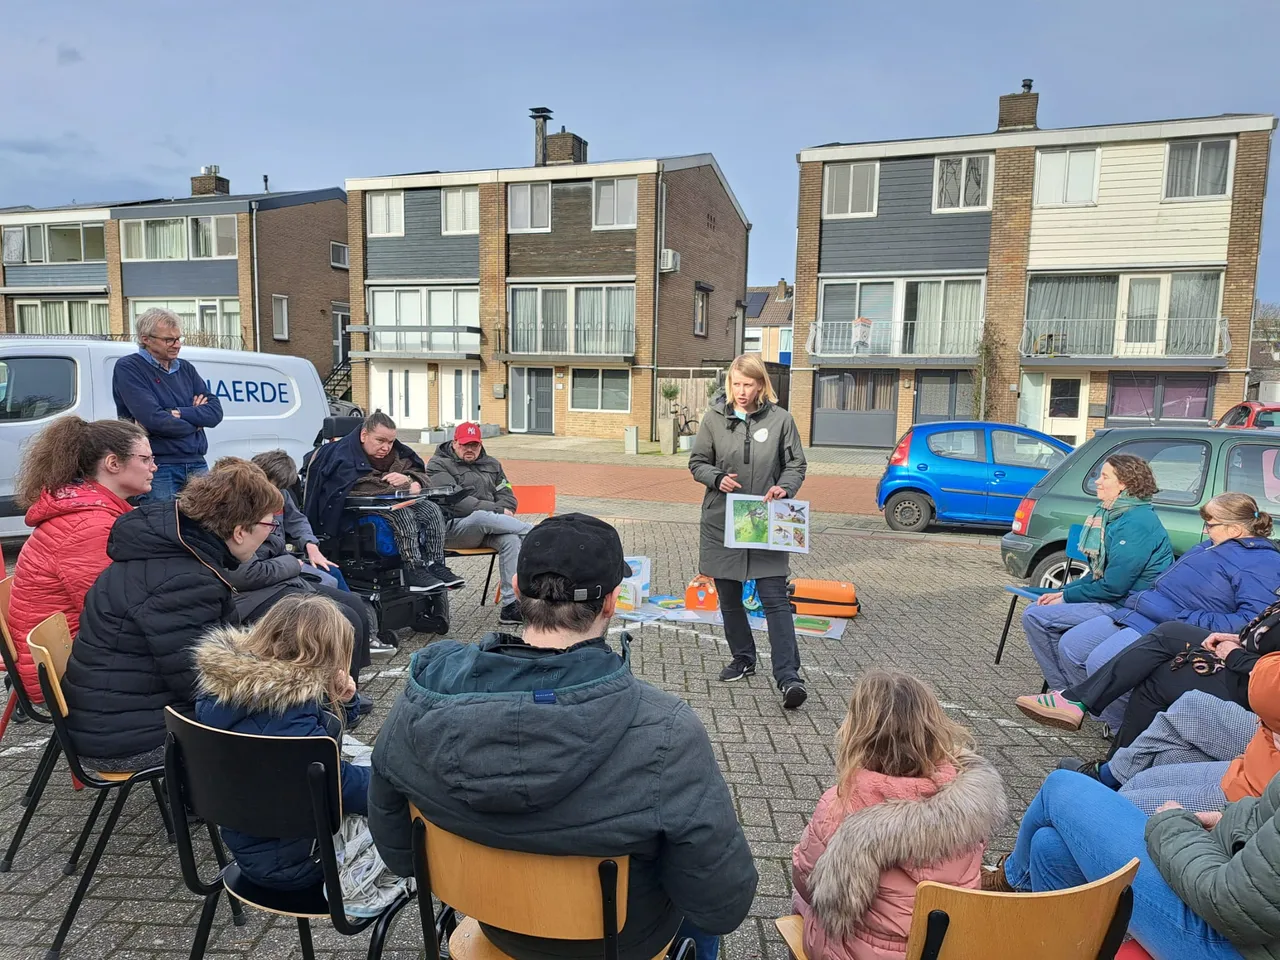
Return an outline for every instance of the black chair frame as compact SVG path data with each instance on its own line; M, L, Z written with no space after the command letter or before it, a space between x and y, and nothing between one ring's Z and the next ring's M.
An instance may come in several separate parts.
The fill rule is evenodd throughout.
M0 874L9 872L44 789L56 765L61 749L56 733L51 729L49 739L23 796L18 803L26 809L0 863ZM0 642L0 657L3 661L6 672L6 680L12 683L12 694L17 700L17 707L31 720L44 725L52 725L52 718L48 712L35 705L28 695L21 681L19 672L6 643Z
M314 960L310 921L327 915L338 933L352 937L373 926L368 952L369 960L379 960L393 921L413 897L404 894L376 916L350 920L345 912L334 840L342 822L339 749L337 741L327 737L276 737L242 734L207 727L167 709L165 773L172 809L188 811L205 820L220 869L208 882L201 878L185 817L177 818L178 850L182 876L189 890L205 899L190 953L191 960L203 958L221 894L225 890L235 910L241 902L262 910L296 917L303 960ZM260 886L244 876L236 862L225 860L217 830L218 824L255 836L279 836L315 840L324 880L305 890L282 891ZM193 768L189 758L204 751L208 756ZM241 757L244 763L228 765L227 758Z

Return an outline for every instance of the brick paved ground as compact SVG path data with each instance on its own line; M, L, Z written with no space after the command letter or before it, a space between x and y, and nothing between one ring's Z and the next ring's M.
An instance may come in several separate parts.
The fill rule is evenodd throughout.
M844 710L850 679L872 665L892 665L917 672L934 683L947 706L974 730L982 750L1005 775L1015 813L1019 813L1060 755L1096 756L1103 743L1091 734L1067 735L1026 723L1011 705L1015 695L1039 689L1039 676L1024 643L1013 642L1000 668L990 663L1006 603L995 537L968 535L890 535L878 518L818 515L815 553L795 558L796 575L854 579L867 606L840 641L800 638L811 697L803 711L783 713L765 671L746 682L724 685L714 678L727 656L719 633L653 625L633 631L634 668L640 677L688 699L707 727L758 861L761 879L751 918L725 941L729 960L787 957L770 921L789 909L789 854L809 814L832 775L832 738ZM173 960L186 955L200 903L182 885L174 852L164 841L157 812L145 794L133 796L62 956L71 960ZM60 870L93 798L72 792L66 772L58 772L11 873L0 877L0 960L42 958L75 882ZM628 551L654 557L654 590L673 593L696 572L696 507L677 504L662 507L659 520L650 504L564 499L561 509L588 508L616 519ZM292 921L254 913L246 927L232 927L223 906L208 956L260 960L299 955ZM19 816L18 800L36 762L43 732L29 724L11 729L0 746L0 837L6 840ZM379 706L357 735L370 741L401 685L409 651L425 638L417 638L364 684ZM493 607L477 607L478 589L465 590L454 608L455 637L477 638L497 622ZM418 958L422 941L412 909L399 919L386 955L401 960ZM320 922L315 940L320 957L362 957L367 940L338 938ZM1016 821L1011 821L993 843L992 854L1008 849ZM459 564L474 580L484 576L479 560Z

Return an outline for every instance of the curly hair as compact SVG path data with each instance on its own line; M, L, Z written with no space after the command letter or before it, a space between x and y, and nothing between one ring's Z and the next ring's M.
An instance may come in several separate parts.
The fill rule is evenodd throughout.
M74 414L57 418L32 438L23 455L15 479L15 498L19 507L25 509L35 503L43 490L55 491L79 480L92 479L102 461L111 453L123 461L133 454L135 444L148 438L142 428L132 422L121 420L86 421Z
M1115 472L1118 480L1129 495L1140 500L1150 500L1160 490L1148 463L1141 458L1130 454L1117 454L1107 458L1106 462L1110 464Z
M248 528L266 516L282 512L284 505L283 494L257 465L236 457L225 457L218 460L210 472L190 480L178 497L178 508L182 514L198 522L216 536L229 541L237 527Z

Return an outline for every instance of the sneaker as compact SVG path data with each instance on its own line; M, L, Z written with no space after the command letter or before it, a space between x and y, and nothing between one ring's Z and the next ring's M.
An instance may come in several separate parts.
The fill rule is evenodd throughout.
M369 651L371 659L391 659L397 652L397 647L384 643L376 639L371 639L369 643Z
M432 575L442 582L446 589L457 589L465 585L465 579L449 569L442 560L434 563L430 564L428 568Z
M514 601L502 607L499 616L499 624L516 625L523 624L523 618L518 601Z
M1022 696L1016 700L1016 705L1022 713L1041 724L1067 730L1079 730L1083 722L1084 712L1082 708L1073 702L1063 698L1062 691L1052 691L1046 694Z
M785 709L795 710L804 704L807 699L807 692L803 683L797 679L783 683L781 690L782 694L782 704Z
M983 865L980 880L980 889L988 892L1017 893L1009 883L1005 871L1005 863L1007 855L1001 857L997 864L990 869Z
M1076 758L1063 758L1057 765L1057 769L1073 771L1096 780L1101 780L1099 771L1100 763L1096 761L1092 762L1083 761Z
M411 592L435 592L445 589L445 585L426 567L405 569L404 576L406 585Z
M719 673L719 680L726 682L732 682L755 674L755 666L753 662L740 657L736 657Z

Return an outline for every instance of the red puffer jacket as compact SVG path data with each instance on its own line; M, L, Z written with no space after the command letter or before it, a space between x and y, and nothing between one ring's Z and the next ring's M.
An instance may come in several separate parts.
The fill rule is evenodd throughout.
M86 592L110 562L106 549L109 534L116 519L131 510L131 506L108 489L90 480L66 486L52 494L46 489L25 514L26 523L35 529L19 554L15 569L8 624L17 650L19 673L24 687L35 702L42 702L36 670L26 642L29 631L58 610L66 615L72 638L76 637Z

